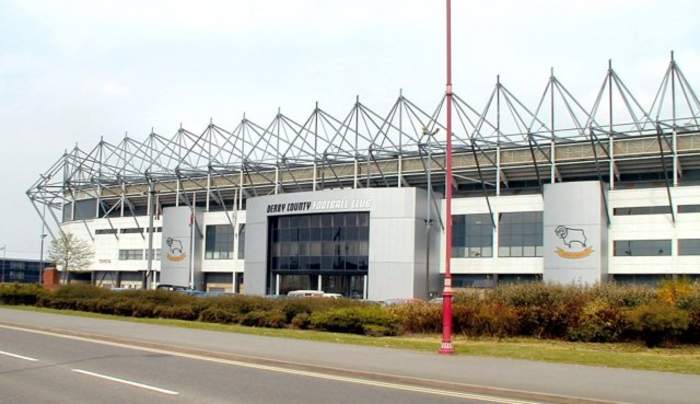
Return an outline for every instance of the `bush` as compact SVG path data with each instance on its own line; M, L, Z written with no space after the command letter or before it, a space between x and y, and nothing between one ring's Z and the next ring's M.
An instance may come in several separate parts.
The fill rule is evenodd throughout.
M348 333L377 335L381 330L381 335L395 335L398 331L400 324L399 320L387 310L377 306L367 306L363 307L353 307L332 309L313 313L310 318L310 327L319 330Z
M695 343L695 344L700 343L700 285L695 284L695 293L679 300L677 305L679 308L688 311L689 319L688 329L683 338L684 342Z
M473 330L474 335L483 335L492 336L500 338L517 335L520 329L520 318L517 310L511 307L498 303L488 303L476 306L472 313L472 319L466 319L466 323L459 322L463 326L467 325ZM469 334L468 330L462 329L462 333ZM458 309L457 313L460 313Z
M491 290L459 291L454 296L453 317L454 332L470 336L491 336L495 337L528 336L598 342L641 340L651 346L679 341L693 343L700 343L700 284L681 280L664 282L659 288L608 284L592 287L560 286L534 283L503 286ZM0 304L32 304L36 306L138 317L152 317L228 324L233 323L259 327L311 329L378 336L402 333L440 333L442 326L442 305L421 302L385 307L347 299L302 298L298 299L270 299L253 296L226 296L206 298L160 290L153 291L137 290L115 292L86 285L69 285L53 291L46 291L35 285L0 285Z
M168 319L189 320L193 320L197 319L199 313L194 309L192 305L166 306L161 305L154 308L154 317L158 317Z
M292 327L300 329L305 329L309 327L310 323L310 316L309 314L304 312L305 313L300 313L294 316L294 317L291 322Z
M588 289L586 292L586 300L589 301L599 299L607 303L612 306L622 308L634 308L646 304L654 303L657 299L657 290L651 287L640 285L621 285L613 283L606 283Z
M278 305L281 305L280 310L285 314L287 322L290 323L296 315L303 313L310 315L315 312L341 307L351 307L361 305L364 303L348 299L331 299L309 298L294 298L292 299L284 299L279 301Z
M245 314L242 319L241 324L248 326L275 328L282 328L286 326L286 318L283 313L275 311L266 311L258 310L256 311L251 311Z
M671 305L676 305L680 302L698 295L697 285L684 278L674 280L667 280L661 283L658 289L657 295L660 302Z
M6 284L0 285L0 303L11 305L35 305L39 298L44 295L44 291L40 286L33 284L22 284L15 283L11 284Z
M644 305L632 310L628 314L628 319L631 324L632 329L637 332L637 336L649 347L654 347L666 343L674 342L676 338L682 335L687 331L689 324L689 317L687 312L669 304L656 304L652 305Z
M442 325L442 306L437 304L432 304L421 302L415 302L390 306L388 309L390 313L400 320L401 326L401 331L409 333L429 333L440 332Z
M578 324L572 325L568 331L569 339L588 342L615 342L620 340L627 326L627 322L623 313L618 306L614 306L600 297L591 301L584 306L580 315Z
M240 317L238 313L227 310L217 306L212 306L200 312L199 317L199 321L215 323L221 323L225 324L232 323L236 323L240 321Z
M566 336L568 328L577 323L579 313L585 302L585 289L569 286L560 286L544 284L531 283L504 286L493 290L493 292L486 297L489 301L514 309L514 315L518 318L519 334L541 338L562 338Z

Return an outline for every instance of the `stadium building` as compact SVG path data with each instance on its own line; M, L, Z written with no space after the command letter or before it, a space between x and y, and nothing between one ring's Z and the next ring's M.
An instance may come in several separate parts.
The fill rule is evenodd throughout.
M159 283L188 286L204 290L254 294L283 294L296 289L315 289L374 300L429 296L439 291L444 258L445 110L444 96L435 108L424 110L401 94L387 113L377 113L357 99L347 114L336 118L318 106L301 122L280 113L264 126L244 117L232 131L211 123L197 133L181 127L171 138L152 132L141 141L127 136L117 143L101 140L94 147L67 150L26 193L54 238L70 231L94 246L95 258L87 273L74 273L71 277L113 287L140 287ZM452 256L453 285L460 287L486 287L505 282L543 281L564 283L653 282L670 276L700 276L700 102L672 55L651 105L642 105L610 64L591 104L584 106L552 72L537 104L526 106L499 79L485 104L476 108L455 93L453 143L454 182Z

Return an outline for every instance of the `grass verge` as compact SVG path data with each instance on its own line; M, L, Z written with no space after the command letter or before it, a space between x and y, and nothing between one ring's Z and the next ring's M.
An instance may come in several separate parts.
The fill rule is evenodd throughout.
M700 374L700 346L684 346L676 348L649 348L635 344L609 343L604 344L569 342L553 340L541 340L530 338L509 338L505 339L456 337L454 342L458 355L485 356L562 363L694 374ZM289 338L336 343L426 351L436 351L440 341L440 335L418 335L391 337L371 337L358 335L304 330L259 328L242 326L167 319L126 317L85 312L41 308L30 306L14 306L0 305L0 307L11 309L91 318L106 319L214 331L229 332L263 336Z

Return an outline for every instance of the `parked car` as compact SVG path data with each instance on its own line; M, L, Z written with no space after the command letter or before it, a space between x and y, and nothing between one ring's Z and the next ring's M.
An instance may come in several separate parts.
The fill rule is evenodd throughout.
M182 291L193 290L188 287L166 284L160 284L155 288L158 290L178 291Z
M288 298L289 297L322 297L324 296L324 292L316 290L294 290L296 291L291 291L287 293Z
M414 298L395 298L393 299L388 299L382 302L383 307L384 306L389 306L403 304L411 304L415 303L422 302L422 300Z
M314 290L297 290L288 292L287 297L320 297L336 299L344 297L343 295L338 293L327 293L322 291Z

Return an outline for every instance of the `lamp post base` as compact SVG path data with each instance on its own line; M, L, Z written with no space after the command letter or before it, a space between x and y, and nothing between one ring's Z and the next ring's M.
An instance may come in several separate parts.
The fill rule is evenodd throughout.
M438 352L440 354L444 354L448 355L456 353L455 352L452 342L442 342L440 348Z

